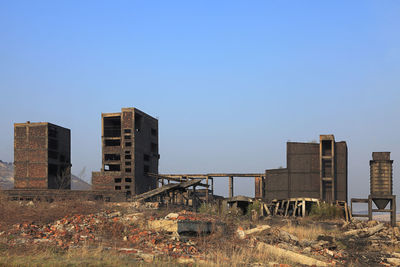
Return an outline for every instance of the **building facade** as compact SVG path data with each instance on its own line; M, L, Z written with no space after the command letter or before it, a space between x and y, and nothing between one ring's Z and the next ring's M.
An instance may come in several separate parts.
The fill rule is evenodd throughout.
M117 113L102 113L102 167L101 172L92 172L92 186L94 190L115 191L124 192L128 195L136 195L153 189L157 187L157 179L149 176L146 173L151 173L158 174L159 151L158 144L158 120L135 108L122 108L121 112Z
M70 130L50 123L45 122L33 123L28 122L26 123L14 123L14 189L71 189L71 175L70 171L71 167L71 153Z
M279 200L293 198L317 198L327 202L342 201L347 201L347 146L346 142L336 142L333 135L320 135L320 143L309 143L287 142L287 168L274 169L266 170L265 178L261 179L256 179L256 198L261 198L270 201L274 199Z

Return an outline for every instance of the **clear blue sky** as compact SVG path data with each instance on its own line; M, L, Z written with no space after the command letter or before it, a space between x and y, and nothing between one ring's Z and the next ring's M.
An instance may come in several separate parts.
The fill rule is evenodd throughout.
M349 148L349 196L365 197L369 191L369 162L372 151L391 151L395 162L394 175L395 193L400 194L400 1L0 1L0 160L13 161L13 122L48 121L72 129L72 170L76 174L86 167L85 179L90 180L91 172L101 169L100 112L119 112L121 107L136 107L159 119L160 137L160 172L262 172L266 169L286 166L286 141L316 141L320 134L333 133L337 140L346 140ZM235 194L254 194L253 180L236 184ZM226 193L226 181L219 185L217 193Z

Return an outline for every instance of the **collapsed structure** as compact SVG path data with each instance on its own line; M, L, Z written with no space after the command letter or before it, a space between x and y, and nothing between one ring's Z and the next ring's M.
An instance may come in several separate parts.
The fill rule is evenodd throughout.
M158 164L160 156L158 150L158 120L143 112L135 108L122 108L121 113L102 113L102 167L101 172L92 172L92 186L94 190L99 190L117 192L123 192L128 195L137 195L151 190L157 188L157 179L147 173L158 174Z
M25 123L14 123L14 188L19 189L71 189L71 176L70 169L71 165L70 154L71 149L70 134L70 130L47 122L31 123L29 121Z
M320 135L320 143L309 143L287 142L287 167L285 168L266 170L264 177L260 177L255 180L255 197L270 202L273 200L279 200L295 198L314 198L331 203L338 201L347 201L347 145L345 141L336 142L333 135Z

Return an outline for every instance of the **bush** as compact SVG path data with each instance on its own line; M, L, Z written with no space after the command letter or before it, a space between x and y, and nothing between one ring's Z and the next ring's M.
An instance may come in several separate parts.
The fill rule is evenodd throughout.
M247 210L246 215L250 217L251 219L251 217L253 213L253 212L257 213L257 217L261 216L261 202L257 200L249 204Z
M340 208L335 205L330 204L323 202L318 205L315 204L311 207L310 216L314 218L321 219L334 219L342 217L342 211Z

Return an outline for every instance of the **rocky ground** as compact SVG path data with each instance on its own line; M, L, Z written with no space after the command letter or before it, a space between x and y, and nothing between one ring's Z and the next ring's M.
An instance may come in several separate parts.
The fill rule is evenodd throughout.
M172 265L180 264L184 265L219 266L357 266L400 266L400 229L376 221L366 222L359 221L345 222L341 220L316 221L309 218L302 219L278 217L252 218L228 212L220 215L211 215L206 212L197 213L176 207L160 208L157 203L151 204L125 203L104 205L95 212L91 209L64 216L52 221L36 220L31 216L26 220L15 223L0 223L0 263L4 263L5 258L12 264L13 255L21 256L20 251L28 254L32 251L50 250L61 255L72 250L100 251L103 256L112 253L113 257L124 257L128 259L129 264ZM36 203L20 203L21 209L35 210ZM95 205L92 203L82 203L82 205ZM115 261L115 265L121 265L121 262ZM99 260L91 265L103 262Z

